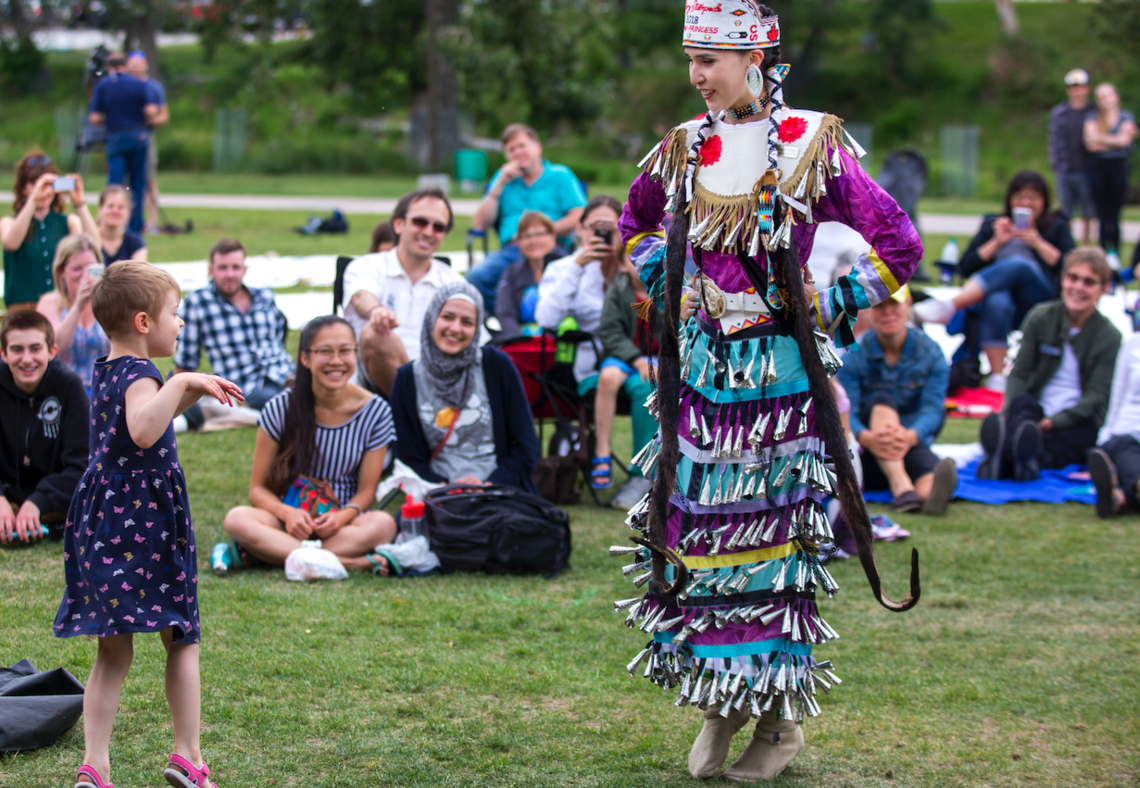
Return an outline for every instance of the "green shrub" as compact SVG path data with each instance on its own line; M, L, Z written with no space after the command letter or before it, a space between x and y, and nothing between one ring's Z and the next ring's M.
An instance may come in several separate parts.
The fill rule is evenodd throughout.
M6 88L18 95L27 95L38 87L42 87L48 76L46 69L47 59L37 48L29 35L23 35L14 42L0 38L0 80Z

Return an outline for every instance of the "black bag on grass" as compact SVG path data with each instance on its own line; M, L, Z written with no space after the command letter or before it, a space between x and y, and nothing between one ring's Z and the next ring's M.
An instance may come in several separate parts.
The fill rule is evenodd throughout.
M512 487L451 485L431 491L424 499L431 546L445 570L484 571L495 574L541 574L551 578L570 566L571 540L568 514L542 498Z
M76 723L82 712L84 686L63 667L41 672L26 658L7 668L0 667L0 753L17 752L50 746Z

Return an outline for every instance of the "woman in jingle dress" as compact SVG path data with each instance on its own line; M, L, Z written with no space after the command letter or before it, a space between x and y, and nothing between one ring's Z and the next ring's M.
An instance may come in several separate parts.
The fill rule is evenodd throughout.
M702 308L681 327L671 369L664 359L651 407L659 411L663 434L634 460L655 478L655 491L631 510L629 524L643 535L645 548L613 548L615 554L632 553L636 563L627 573L638 587L651 582L645 596L615 603L652 640L629 666L664 688L679 689L678 705L698 705L706 720L688 758L693 777L714 777L726 758L731 738L752 716L758 719L753 739L722 777L739 781L770 779L781 772L803 747L802 716L819 714L816 692L839 682L829 663L814 660L812 646L838 636L816 611L816 587L831 595L838 587L815 557L819 543L832 539L821 501L839 486L862 508L846 457L830 461L823 442L834 445L827 424L839 422L825 378L839 367L826 342L828 333L843 347L854 343L850 328L858 311L884 300L910 278L924 250L907 215L856 163L862 151L834 116L784 107L780 87L789 67L779 64L779 24L771 9L746 0L686 5L684 42L692 81L706 101L709 112L674 129L645 157L619 224L630 254L650 294L663 305L666 321L676 320L677 266L687 233L701 270L693 282ZM816 335L804 324L797 342L790 316L796 302L808 306L798 283L790 287L775 262L798 252L804 283L817 222L838 221L858 231L873 247L835 287L813 294L810 311ZM868 536L860 554L877 598L893 610L907 609L917 601L917 556L912 561L912 596L900 604L881 599ZM684 572L650 558L652 552L684 565ZM661 223L667 211L675 216L668 241ZM671 392L680 409L667 414Z

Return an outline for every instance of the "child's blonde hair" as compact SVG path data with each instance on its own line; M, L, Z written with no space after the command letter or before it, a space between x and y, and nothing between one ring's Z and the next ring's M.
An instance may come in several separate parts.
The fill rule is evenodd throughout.
M82 252L91 252L95 255L96 263L103 264L103 255L99 244L89 235L85 233L68 234L58 243L52 269L55 289L62 307L70 309L71 305L71 299L67 292L63 274L65 268L72 257Z
M141 312L156 318L165 306L165 299L171 291L181 295L181 290L175 278L162 269L145 262L137 261L121 261L108 268L92 289L91 302L93 314L109 338L121 337L129 333L136 315Z

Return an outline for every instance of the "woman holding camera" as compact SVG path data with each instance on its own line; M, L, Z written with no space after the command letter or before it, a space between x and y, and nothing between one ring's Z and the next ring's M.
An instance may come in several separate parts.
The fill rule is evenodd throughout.
M3 247L5 279L4 298L8 310L35 309L39 297L53 288L52 267L57 244L70 233L86 233L98 241L100 234L86 203L82 180L77 174L61 177L52 159L41 151L34 150L25 155L17 165L14 188L13 217L0 217L0 243ZM76 215L65 215L63 193L68 193Z
M594 334L599 330L605 293L622 269L636 278L636 271L629 262L616 229L623 205L609 195L600 195L590 200L584 208L578 232L582 244L577 252L552 263L547 267L539 284L538 301L534 315L537 323L545 329L558 330L568 318L573 318L577 330ZM582 395L594 388L598 382L597 353L594 341L585 341L578 344L574 365L574 374L578 384L578 393ZM599 489L612 486L609 455L598 451L598 456L593 459L592 485ZM603 445L608 446L609 438L606 434ZM601 446L603 436L599 435L598 439Z
M1003 214L986 216L981 227L962 256L959 265L960 276L969 278L959 294L952 299L929 299L914 305L915 315L925 322L949 323L957 311L982 302L980 341L992 371L987 387L1002 392L1005 388L1004 366L1009 334L1016 329L1033 306L1056 297L1059 285L1060 259L1075 246L1066 217L1051 210L1049 185L1041 175L1032 171L1020 171L1013 177L1007 189Z
M58 244L52 269L55 289L40 298L36 309L52 323L61 361L79 377L90 394L95 360L110 350L109 340L93 314L90 301L91 291L97 279L98 268L91 267L103 265L98 243L91 236L82 233L65 236Z

